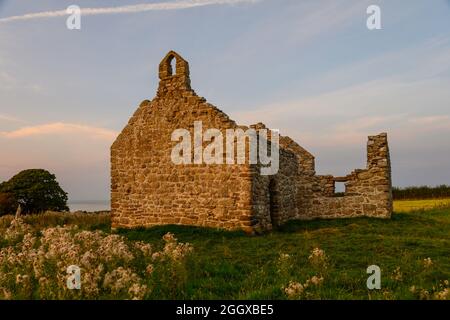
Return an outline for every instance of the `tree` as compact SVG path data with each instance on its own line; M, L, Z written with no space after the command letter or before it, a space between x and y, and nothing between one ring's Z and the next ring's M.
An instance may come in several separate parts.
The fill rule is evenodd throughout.
M56 211L68 211L67 202L68 198L66 192L61 188L54 175L43 169L29 169L19 173L6 182L0 184L0 192L5 193L12 194L16 200L18 205L20 204L24 213L37 213L49 210Z
M0 193L0 216L6 215L9 214L13 214L17 211L18 203L13 194L9 193Z

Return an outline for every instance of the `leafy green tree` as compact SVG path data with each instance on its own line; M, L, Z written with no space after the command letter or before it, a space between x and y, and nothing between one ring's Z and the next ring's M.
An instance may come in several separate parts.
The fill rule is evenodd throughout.
M3 193L12 194L16 200L21 206L23 213L37 213L49 210L56 211L68 211L67 200L68 200L67 193L61 188L54 175L47 171L42 169L29 169L19 173L6 182L0 184L0 192Z
M13 214L17 211L18 203L14 196L10 193L0 193L0 216L2 216L8 214Z

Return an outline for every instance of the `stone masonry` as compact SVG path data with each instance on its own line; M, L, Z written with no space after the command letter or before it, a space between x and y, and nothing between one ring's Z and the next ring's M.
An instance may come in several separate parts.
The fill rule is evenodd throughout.
M241 229L250 233L265 231L293 219L338 218L363 216L389 218L392 211L391 170L387 134L370 136L367 145L367 168L355 170L345 177L322 176L316 175L314 156L288 137L280 137L280 162L278 174L268 176L260 175L259 164L174 164L171 159L172 149L176 143L170 139L174 129L185 128L193 135L194 121L202 121L204 129L215 128L221 131L239 128L245 130L249 128L238 125L225 114L191 89L188 62L171 50L159 65L159 85L156 96L152 101L144 100L111 147L111 194L112 228L146 227L167 224L178 224L230 229ZM335 192L335 182L345 182L345 191L342 195ZM265 128L264 124L259 123L249 127L256 129ZM175 59L175 70L170 66ZM272 143L269 135L267 143Z

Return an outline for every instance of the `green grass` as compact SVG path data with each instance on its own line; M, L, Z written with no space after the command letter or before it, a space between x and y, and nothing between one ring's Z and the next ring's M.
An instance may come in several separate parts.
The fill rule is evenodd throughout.
M432 210L401 213L397 213L387 220L367 218L303 221L293 221L270 233L252 237L242 232L231 232L197 227L177 226L164 226L147 229L119 230L120 234L131 240L141 240L151 243L159 250L164 245L160 238L168 232L173 232L180 242L191 242L195 250L188 258L186 267L175 278L164 274L161 279L169 282L155 287L149 299L287 299L281 288L292 280L303 283L313 275L324 275L324 281L321 286L308 290L309 295L302 298L319 299L417 299L420 294L410 292L411 285L435 293L441 281L450 280L450 208L437 208ZM109 214L75 214L47 213L42 215L22 217L37 231L54 225L75 224L81 229L110 231ZM369 291L366 287L366 268L373 263L381 268L382 289ZM323 249L330 260L328 268L319 270L307 260L312 250L317 247ZM278 261L281 252L291 255L291 266L280 273ZM0 218L0 231L9 224L13 216ZM402 281L392 279L391 275L398 266L402 274ZM423 259L430 257L434 264L429 268L424 268ZM180 279L184 279L180 285L170 285Z
M28 215L23 215L20 217L36 231L51 227L67 225L77 225L80 229L87 230L101 230L107 232L111 230L110 215L107 213L69 213L53 212L49 211L44 213ZM14 215L5 215L0 218L0 232L4 232L14 218Z
M119 232L132 240L142 240L158 244L162 235L170 231L182 242L191 242L196 250L188 260L187 283L184 290L178 294L178 298L191 299L286 299L280 288L291 280L302 282L318 272L307 260L312 248L319 247L324 250L329 258L330 265L324 274L325 278L323 285L316 289L312 297L326 299L413 299L418 297L408 290L413 285L431 291L439 285L439 281L450 279L450 209L435 209L426 213L418 212L394 214L391 220L383 220L364 218L333 220L294 221L271 233L258 236L249 236L241 232L229 232L203 228L176 226L155 227L150 229L120 230ZM382 289L369 291L366 287L366 268L374 263L381 268ZM277 261L280 253L286 253L292 256L292 265L287 274L282 275L277 272ZM403 275L403 281L394 281L390 276L397 266ZM432 258L433 265L430 269L423 268L423 258ZM154 298L167 299L156 294Z

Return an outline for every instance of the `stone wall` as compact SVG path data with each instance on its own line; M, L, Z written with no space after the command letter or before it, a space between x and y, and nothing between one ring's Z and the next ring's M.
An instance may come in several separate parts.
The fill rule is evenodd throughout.
M157 95L153 100L143 102L112 146L111 151L111 193L112 227L145 227L163 224L181 224L223 228L249 230L252 223L252 207L251 202L252 178L250 165L211 165L201 164L175 165L171 160L171 151L176 142L171 141L171 134L175 129L184 128L189 130L192 137L194 121L202 120L204 128L217 128L223 130L237 126L228 116L199 96L190 88L188 63L174 52L170 52L162 61L159 70L160 82ZM172 72L170 65L171 59L176 59L177 70Z
M390 218L392 211L392 199L391 170L387 134L384 133L379 135L369 137L367 147L367 168L355 170L345 177L334 177L330 175L324 176L318 176L311 174L301 176L298 182L301 194L298 206L300 219L353 217L362 216L385 218ZM341 195L335 193L335 182L345 182L345 193Z
M270 229L274 226L278 226L292 219L296 218L298 214L297 201L297 184L299 168L299 164L296 153L284 146L288 138L280 136L279 147L279 169L276 175L264 176L260 174L260 165L254 166L253 187L253 205L255 214L259 217L260 223L260 227L264 229ZM249 126L255 130L268 129L264 124L260 123ZM268 141L268 149L270 151L271 137L269 132Z
M225 130L240 128L246 131L247 127L239 126L224 113L196 94L191 88L188 63L175 52L169 52L159 65L159 85L156 96L152 101L143 101L111 148L111 194L112 228L145 227L164 224L181 224L244 230L248 232L261 232L294 219L331 218L365 216L388 218L392 211L391 178L389 152L386 134L370 137L367 148L368 156L367 168L355 170L346 177L316 176L314 156L288 137L280 136L280 162L278 174L270 176L260 175L261 164L248 164L249 148L246 141L246 164L173 164L171 157L172 148L178 143L171 140L172 131L182 128L187 129L193 138L195 121L202 121L204 130L211 128L219 129L225 137ZM335 191L335 182L346 182L346 190L344 196L336 196ZM256 130L266 129L262 123L250 126ZM172 59L176 60L175 71L171 66ZM270 135L267 141L269 150L272 142ZM209 143L204 141L204 148Z

